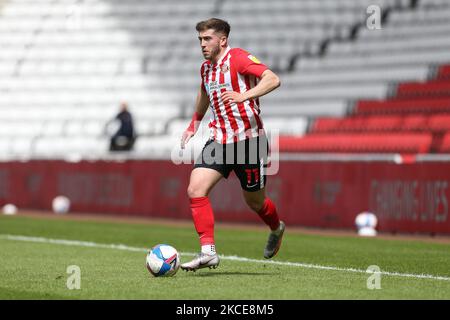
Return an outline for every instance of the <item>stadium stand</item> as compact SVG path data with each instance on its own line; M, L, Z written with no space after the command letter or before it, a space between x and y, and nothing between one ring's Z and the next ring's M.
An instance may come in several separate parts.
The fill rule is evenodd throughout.
M406 114L415 112L420 113L450 112L450 99L445 97L432 97L434 98L422 99L404 99L400 100L396 99L383 100L379 101L375 100L363 101L358 101L355 112L358 114L365 115L375 114L400 113Z
M445 53L448 49L448 38L446 33L442 31L448 29L449 4L443 1L418 1L417 10L392 11L382 33L375 32L361 28L358 36L355 41L342 43L338 42L331 44L327 55L319 65L304 64L304 68L312 70L348 66L353 71L355 67L364 70L378 69L365 79L359 75L353 79L361 81L382 81L390 86L385 98L375 97L369 99L360 99L346 116L318 117L312 121L308 134L304 137L290 137L280 140L280 150L287 152L362 152L388 152L401 153L448 152L447 134L450 124L450 103L449 70L448 65L435 66L449 60ZM414 25L424 27L419 31L414 29ZM396 84L409 78L416 80ZM379 146L384 138L385 149ZM377 78L376 72L385 75Z
M397 86L396 95L386 100L371 100L358 102L352 115L343 118L321 117L317 118L312 125L308 135L304 137L292 137L280 141L280 149L284 151L299 152L360 152L359 144L363 144L365 152L394 152L405 153L448 152L447 141L444 135L450 131L450 101L447 81L440 79L442 67L440 67L437 78L426 82L414 82L402 83ZM380 148L379 143L378 136L380 140L385 139L386 148ZM356 139L347 133L357 133L360 137ZM321 147L315 146L314 141L325 145ZM347 139L347 144L343 144L340 139ZM415 140L407 142L408 139Z
M443 139L442 143L440 147L440 151L443 152L450 153L450 132L449 132L447 133L446 133Z
M450 111L449 83L450 79L449 52L450 4L443 0L362 0L242 1L176 0L169 3L152 0L147 1L91 0L9 0L0 11L0 108L7 111L0 114L0 143L4 156L45 157L63 157L73 155L88 157L108 157L107 138L102 127L115 113L121 100L127 100L137 122L138 138L133 156L157 157L170 155L190 117L198 84L201 58L194 27L197 21L213 16L227 19L232 24L231 45L247 49L280 74L283 87L262 99L262 113L266 128L286 136L280 143L281 151L322 152L447 152L445 133L448 129L446 113ZM305 140L332 133L353 142L340 144L333 150L332 139L321 148L299 147L303 135ZM369 30L365 24L368 16L366 9L370 4L382 7L382 30ZM399 145L378 146L389 133L395 134ZM208 134L204 129L205 135L194 138L192 148L202 145ZM351 144L366 144L373 140L374 147L360 148ZM405 140L413 138L418 140L412 144Z
M412 154L425 153L429 151L431 146L432 138L431 134L427 133L412 134L404 133L380 134L340 134L332 133L334 134L308 135L300 139L293 137L285 136L281 136L279 142L281 151L290 152L294 151L299 152L336 152L359 153L367 153L371 152L378 153L391 153Z
M424 83L411 82L407 83L403 83L398 86L397 91L396 98L423 98L436 96L445 97L450 97L450 81L440 80L437 80Z

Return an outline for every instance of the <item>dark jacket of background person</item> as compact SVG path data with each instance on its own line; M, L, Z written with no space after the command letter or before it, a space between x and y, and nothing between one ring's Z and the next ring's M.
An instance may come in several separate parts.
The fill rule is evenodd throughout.
M136 139L136 135L134 129L133 118L131 114L128 110L127 104L123 103L121 106L121 111L117 115L115 119L120 122L120 126L116 133L111 137L110 148L111 151L129 151L133 149L133 146Z

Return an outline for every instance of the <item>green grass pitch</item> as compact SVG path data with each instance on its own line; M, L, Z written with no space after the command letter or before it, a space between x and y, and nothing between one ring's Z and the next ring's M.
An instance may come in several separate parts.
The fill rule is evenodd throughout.
M17 216L1 216L0 224L0 299L217 299L428 299L450 299L450 245L420 241L391 240L342 236L307 235L290 231L288 226L280 252L274 259L278 264L265 261L262 255L268 231L253 230L216 226L216 245L220 254L224 255L219 268L213 270L205 269L192 273L186 273L181 270L172 278L153 278L145 268L145 249L159 243L167 243L186 253L198 251L198 242L194 227L97 221L85 221ZM79 266L81 271L80 290L69 290L66 285L67 280L71 275L66 272L69 265ZM371 265L377 265L381 270L380 289L367 289L367 280L372 274L363 272ZM72 244L51 243L47 239L59 239L95 242L91 247ZM122 244L132 248L143 248L135 251L107 247L101 245ZM16 239L6 235L16 235L41 238L40 243L32 238ZM192 258L185 254L182 261ZM237 259L231 256L238 256L249 260Z

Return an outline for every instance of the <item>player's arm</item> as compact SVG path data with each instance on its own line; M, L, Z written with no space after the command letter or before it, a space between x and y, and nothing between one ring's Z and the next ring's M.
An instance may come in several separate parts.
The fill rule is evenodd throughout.
M275 73L268 69L261 74L260 80L256 86L249 90L243 93L240 93L232 91L227 91L222 93L221 97L223 101L228 101L231 103L241 103L247 100L251 99L255 99L261 97L279 87L281 83L279 77Z
M198 129L200 123L208 109L210 102L205 90L201 86L198 92L195 105L195 111L191 121L188 127L184 132L181 139L181 147L183 150L185 146Z

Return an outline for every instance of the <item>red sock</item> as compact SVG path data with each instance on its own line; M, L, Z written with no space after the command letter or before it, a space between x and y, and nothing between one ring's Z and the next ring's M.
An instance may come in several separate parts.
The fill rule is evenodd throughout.
M207 245L214 244L214 217L212 209L208 197L200 197L196 198L190 198L190 205L193 219L196 230L199 236L201 246L202 245Z
M269 226L271 230L275 230L279 227L280 223L280 221L277 213L276 208L272 201L268 198L266 198L263 205L262 209L258 212L258 214L265 223Z

